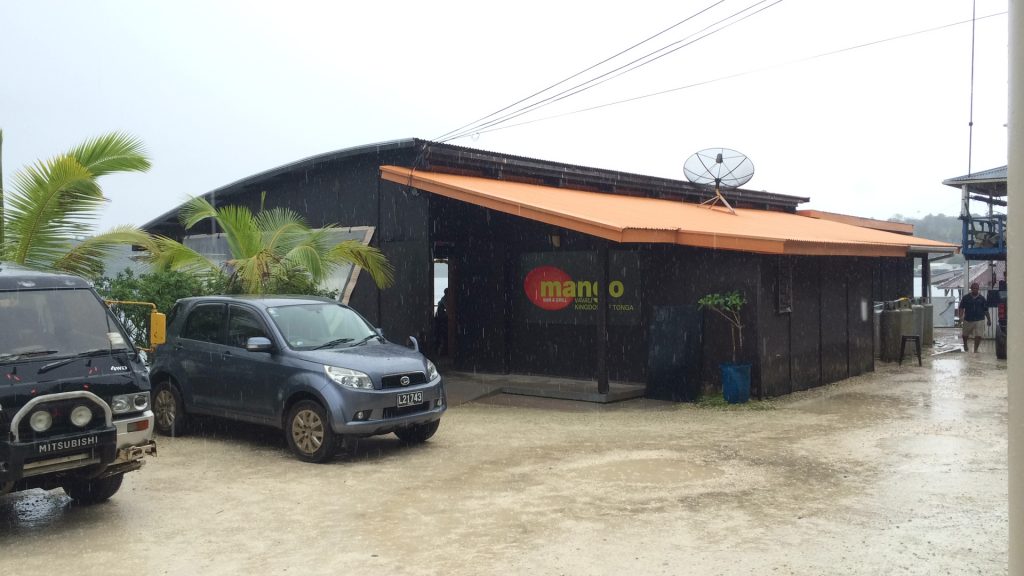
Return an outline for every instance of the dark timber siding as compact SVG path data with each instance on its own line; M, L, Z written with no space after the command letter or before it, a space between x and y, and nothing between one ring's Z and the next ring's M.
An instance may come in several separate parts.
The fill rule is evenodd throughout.
M780 284L787 284L791 282L793 257L767 256L762 258L762 288L758 305L758 328L759 338L757 342L760 363L761 387L764 395L773 396L788 394L791 390L791 314L788 310L780 310Z
M793 391L805 390L821 384L821 356L820 259L801 257L794 260L792 314L791 312L792 386Z
M666 245L616 244L602 239L505 214L380 180L379 166L389 164L564 185L615 193L693 200L705 192L688 184L409 141L316 157L229 185L206 196L215 204L240 204L258 211L264 191L266 208L282 206L300 213L313 228L329 224L376 227L371 244L380 248L396 268L394 286L379 291L364 271L349 302L397 343L415 335L432 355L433 250L442 244L449 264L450 313L454 334L450 344L456 369L485 372L531 374L597 379L599 325L538 318L522 307L522 269L537 255L567 253L592 254L595 262L584 274L600 279L608 253L609 275L629 273L630 289L639 294L635 322L609 321L605 359L611 380L646 383L652 360L651 330L655 317L663 319L655 333L668 335L657 353L669 356L667 365L706 392L720 391L719 364L732 360L729 323L711 312L697 313L697 299L711 292L741 291L750 303L743 309L744 345L737 360L752 363L752 395L776 397L873 370L873 302L912 295L912 258L784 257ZM792 211L799 199L747 191L744 203L762 208ZM148 230L180 239L185 233L170 214L146 226ZM675 337L696 348L676 357L664 343ZM194 231L204 233L216 232L206 222ZM552 233L560 237L559 247L550 240Z
M861 258L850 259L847 269L848 291L848 314L849 376L854 376L874 370L873 341L873 302L871 298L870 270L872 265L869 260Z

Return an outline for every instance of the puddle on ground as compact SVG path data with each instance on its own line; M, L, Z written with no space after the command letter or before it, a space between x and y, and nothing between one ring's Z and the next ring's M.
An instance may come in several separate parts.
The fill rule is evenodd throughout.
M0 533L25 532L49 526L64 516L70 509L71 499L61 491L46 491L37 489L0 496Z
M935 434L924 435L892 437L881 440L879 444L880 448L887 452L910 458L922 458L927 462L929 457L935 457L942 462L962 461L978 451L982 451L988 448L983 442L958 436Z
M599 478L603 481L620 482L631 484L645 484L668 485L673 483L705 481L720 477L723 473L721 468L686 461L657 458L644 458L592 464L578 470L589 477Z

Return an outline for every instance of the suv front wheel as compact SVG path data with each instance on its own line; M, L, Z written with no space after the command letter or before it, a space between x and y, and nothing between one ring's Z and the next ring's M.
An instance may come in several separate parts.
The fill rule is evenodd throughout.
M290 449L302 460L308 462L323 463L334 455L339 437L332 430L326 412L322 406L316 402L309 400L302 400L297 403L289 410L285 426L285 434Z
M155 385L153 392L153 408L155 429L161 434L174 437L182 435L185 427L185 414L180 393L174 384L166 380Z

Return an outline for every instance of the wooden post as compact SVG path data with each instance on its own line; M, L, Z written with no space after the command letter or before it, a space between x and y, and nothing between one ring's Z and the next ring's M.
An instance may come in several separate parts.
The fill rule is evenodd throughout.
M926 252L922 257L921 279L922 285L922 297L926 298L925 301L930 303L931 299L931 281L930 260L928 255Z
M608 325L608 308L610 299L608 290L609 282L609 253L606 245L599 250L599 264L601 268L601 279L598 294L598 314L599 318L597 332L597 367L598 393L607 394L610 390L607 361Z

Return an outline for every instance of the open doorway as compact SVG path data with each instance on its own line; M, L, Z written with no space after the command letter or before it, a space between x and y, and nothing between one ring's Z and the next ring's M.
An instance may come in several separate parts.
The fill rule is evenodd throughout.
M454 358L457 309L457 303L451 281L453 269L448 258L434 256L433 261L433 289L432 332L430 346L431 357L436 364L450 366Z
M438 357L450 356L449 335L449 312L448 263L446 259L435 259L433 263L433 313L432 350Z

